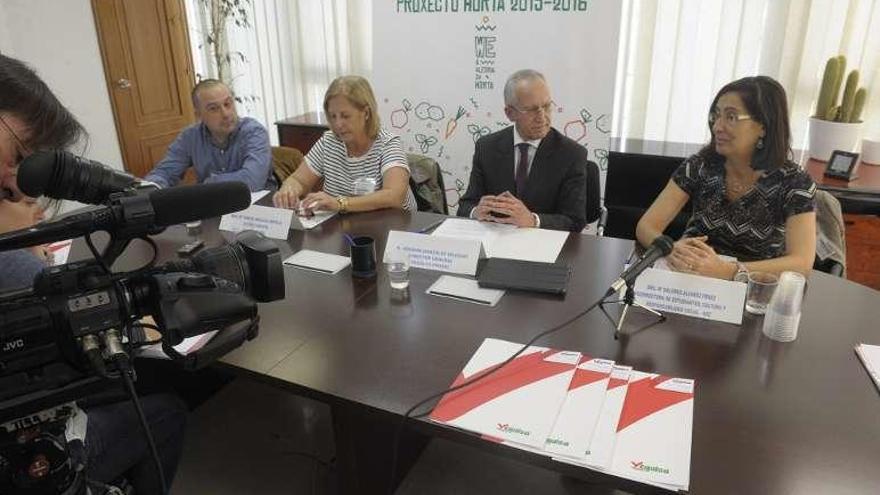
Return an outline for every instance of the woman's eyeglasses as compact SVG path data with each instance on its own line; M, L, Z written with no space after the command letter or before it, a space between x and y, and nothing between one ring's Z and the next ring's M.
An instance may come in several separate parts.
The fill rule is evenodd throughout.
M16 164L20 163L24 158L26 158L32 154L31 149L26 145L24 143L8 124L2 116L0 116L0 123L5 129L12 137L15 143L17 150L18 155L15 161Z
M735 127L740 121L752 119L752 115L745 114L741 115L734 111L719 112L713 111L708 114L708 123L710 127L714 127L715 123L720 120L729 127Z

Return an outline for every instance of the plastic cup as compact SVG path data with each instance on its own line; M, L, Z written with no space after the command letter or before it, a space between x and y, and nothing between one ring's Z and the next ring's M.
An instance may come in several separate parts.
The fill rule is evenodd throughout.
M794 272L784 272L780 275L777 288L772 297L763 321L763 332L768 338L782 342L790 342L796 339L801 313L803 294L806 281L802 274Z

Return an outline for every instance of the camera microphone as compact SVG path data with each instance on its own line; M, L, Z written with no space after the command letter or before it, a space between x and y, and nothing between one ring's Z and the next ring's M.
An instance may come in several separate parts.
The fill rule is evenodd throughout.
M671 238L665 235L659 235L652 243L641 258L627 269L620 276L611 286L608 290L606 297L618 291L627 285L631 284L643 271L654 263L658 259L671 253L673 246L673 242Z
M68 216L56 221L0 235L0 251L21 248L73 238L101 230L133 237L153 233L164 227L223 215L247 208L250 204L250 191L246 184L239 182L216 183L192 185L156 190L143 194L114 197L107 206Z
M19 189L25 194L32 197L46 196L57 199L67 199L89 204L100 204L105 202L111 194L121 192L136 186L140 183L138 179L126 173L118 171L100 163L79 157L67 151L56 150L52 151L38 151L23 160L20 165L17 178Z

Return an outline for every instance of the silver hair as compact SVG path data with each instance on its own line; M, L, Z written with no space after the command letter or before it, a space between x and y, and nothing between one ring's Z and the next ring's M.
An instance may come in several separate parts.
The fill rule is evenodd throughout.
M546 80L543 74L533 69L521 69L512 74L507 80L504 87L504 101L506 106L517 106L518 102L516 92L516 88L519 83L523 81L535 81L539 80L546 84Z

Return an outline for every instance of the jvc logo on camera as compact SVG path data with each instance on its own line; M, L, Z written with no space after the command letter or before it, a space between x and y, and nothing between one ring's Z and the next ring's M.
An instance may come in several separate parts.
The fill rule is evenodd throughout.
M0 348L0 351L7 352L19 350L23 349L25 344L23 337L18 339L12 340L6 342L2 344L2 348Z

